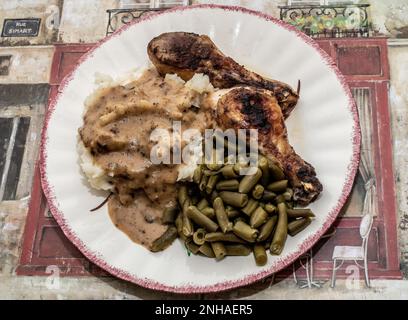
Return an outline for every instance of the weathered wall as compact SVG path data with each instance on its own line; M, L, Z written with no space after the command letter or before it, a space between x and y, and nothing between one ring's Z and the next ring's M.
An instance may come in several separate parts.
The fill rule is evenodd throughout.
M367 2L371 4L370 8L373 25L373 27L377 29L382 33L390 37L404 38L408 38L408 0L372 0L368 1L359 1L362 2Z
M31 47L0 47L0 56L7 55L11 55L11 63L9 69L9 75L4 76L0 76L0 83L48 83L49 79L52 59L54 50L54 46L35 46Z
M64 4L62 14L58 40L65 43L92 43L97 41L105 36L108 17L106 10L118 7L119 0L82 1L72 0L64 0Z
M3 27L4 18L41 18L41 23L38 37L14 37L0 38L0 46L17 45L44 44L48 44L54 42L56 39L58 32L57 26L63 0L2 0L0 4L0 28Z

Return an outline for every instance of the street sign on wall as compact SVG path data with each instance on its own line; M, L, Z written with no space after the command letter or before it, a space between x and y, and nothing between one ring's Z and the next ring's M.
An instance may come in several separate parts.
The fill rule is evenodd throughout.
M28 19L5 19L3 25L1 36L4 37L34 37L38 36L41 20L42 19L36 18L32 18Z

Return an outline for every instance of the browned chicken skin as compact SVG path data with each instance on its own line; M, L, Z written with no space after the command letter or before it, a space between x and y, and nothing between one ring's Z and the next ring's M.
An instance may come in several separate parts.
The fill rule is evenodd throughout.
M231 58L224 55L211 40L208 36L193 33L179 32L162 33L150 41L147 49L149 57L161 75L172 72L177 74L186 81L190 79L195 73L203 73L208 75L213 86L219 88L230 88L239 85L244 85L266 89L271 91L276 97L283 114L286 119L295 106L298 100L298 94L287 84L274 80L265 78L257 74L246 69Z
M294 198L300 205L306 205L315 200L322 190L322 186L317 178L314 168L300 157L289 144L284 119L288 117L298 100L299 96L289 85L275 80L267 79L246 69L220 51L208 36L182 32L173 32L162 34L150 41L147 49L149 57L161 75L172 73L177 74L186 81L193 77L194 73L203 73L208 75L214 87L223 89L234 88L223 94L216 93L209 100L213 104L216 120L219 126L224 129L258 129L259 149L262 154L279 162L294 189Z
M275 97L269 91L262 89L250 87L238 87L230 90L212 103L216 105L214 109L217 123L223 129L231 128L236 129L258 129L258 137L259 149L261 153L268 157L277 159L285 174L288 178L294 190L294 200L301 205L306 205L315 200L322 190L322 186L317 178L314 168L297 154L289 143L283 115Z

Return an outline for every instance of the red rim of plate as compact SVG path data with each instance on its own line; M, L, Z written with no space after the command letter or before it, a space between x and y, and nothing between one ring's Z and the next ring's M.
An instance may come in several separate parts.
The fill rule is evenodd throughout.
M54 217L69 240L91 261L114 276L150 289L178 293L205 293L222 291L247 285L253 283L281 270L292 263L314 245L332 224L349 196L359 164L361 139L358 112L355 103L345 79L330 56L312 39L292 26L282 21L260 12L236 6L208 5L191 5L193 6L178 7L150 14L138 20L133 21L97 43L93 48L81 57L75 69L61 81L59 92L51 101L46 116L41 139L40 160L41 182L50 209ZM147 20L154 19L159 16L171 12L179 12L198 9L214 9L245 13L269 21L293 33L303 41L311 46L320 53L322 59L336 75L348 99L348 107L354 121L352 137L353 153L347 168L347 177L343 186L341 195L336 204L332 209L322 227L314 234L308 237L300 246L298 250L275 263L270 269L246 276L240 279L221 282L211 285L199 286L195 285L169 286L148 278L139 278L123 270L116 268L104 261L102 257L88 248L65 221L64 214L59 210L52 186L48 180L46 167L47 151L47 129L54 110L61 95L70 81L79 65L93 56L93 52L104 43L117 36L132 26Z

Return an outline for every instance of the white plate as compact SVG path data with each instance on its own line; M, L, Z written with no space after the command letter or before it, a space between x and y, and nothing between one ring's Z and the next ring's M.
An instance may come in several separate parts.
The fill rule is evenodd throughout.
M60 87L60 93L50 107L43 135L41 158L42 183L51 211L67 236L90 260L114 275L152 289L187 293L219 291L248 284L274 273L289 265L315 243L332 223L343 205L351 189L359 158L360 137L357 112L345 81L326 53L319 49L315 42L286 24L260 13L240 8L205 5L174 9L146 17L122 29L97 45L95 49L85 55L73 73L64 80ZM104 195L91 190L80 170L76 148L77 129L81 126L84 99L95 89L94 74L98 72L117 77L138 66L145 66L148 62L146 51L147 43L155 36L168 31L185 31L208 35L222 51L237 61L262 74L285 82L296 88L297 80L301 80L301 100L287 121L290 142L301 156L313 165L324 188L321 198L310 206L317 217L307 229L295 237L289 237L281 257L269 256L265 267L256 267L252 257L228 257L220 262L197 256L188 256L181 242L177 241L164 252L153 253L134 243L123 233L114 227L108 215L106 207L92 214L88 211L104 199Z

